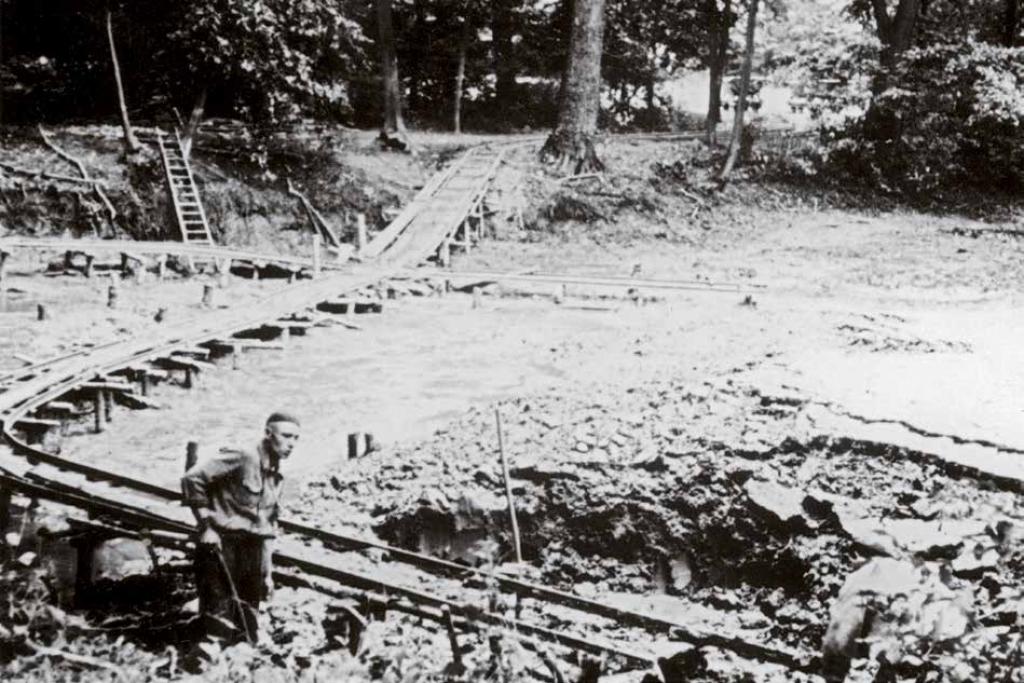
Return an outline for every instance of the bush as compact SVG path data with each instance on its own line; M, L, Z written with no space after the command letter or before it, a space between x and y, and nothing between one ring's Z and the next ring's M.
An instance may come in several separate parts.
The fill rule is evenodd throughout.
M808 88L807 106L821 121L823 168L890 191L918 198L962 186L1017 194L1024 190L1024 50L970 41L956 44L940 44L909 50L891 72L883 73L877 68L857 71L857 64L847 61L848 71L833 72L824 88ZM876 83L876 95L865 91L865 84Z

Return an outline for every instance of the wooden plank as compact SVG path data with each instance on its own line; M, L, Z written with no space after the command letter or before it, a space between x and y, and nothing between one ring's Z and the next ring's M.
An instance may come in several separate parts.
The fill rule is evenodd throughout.
M130 384L108 381L91 381L79 384L78 387L87 390L107 390L128 393L134 393L134 388Z
M61 421L52 419L32 418L24 417L15 421L15 428L25 429L26 428L57 428L63 425Z

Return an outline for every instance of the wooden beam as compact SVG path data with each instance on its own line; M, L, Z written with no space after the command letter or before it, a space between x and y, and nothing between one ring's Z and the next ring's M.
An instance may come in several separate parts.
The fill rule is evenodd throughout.
M113 391L127 393L134 393L134 387L128 383L124 383L111 381L92 381L79 384L78 388L89 390L106 391Z
M22 429L42 429L59 428L63 424L60 420L37 418L31 418L26 417L15 420L15 428Z

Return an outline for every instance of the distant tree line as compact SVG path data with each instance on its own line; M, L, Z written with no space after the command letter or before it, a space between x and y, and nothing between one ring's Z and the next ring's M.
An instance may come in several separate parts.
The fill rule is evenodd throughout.
M974 106L994 108L1007 126L1020 117L1019 49L1022 42L1022 0L848 0L846 14L862 22L864 31L854 38L813 23L828 0L521 0L162 0L156 3L121 0L0 0L0 120L9 123L107 120L119 109L130 148L129 118L163 120L176 116L183 127L206 116L232 116L267 127L307 117L362 127L381 127L383 136L401 146L406 124L419 128L495 130L554 129L541 155L576 172L601 167L591 144L596 129L666 129L673 112L659 85L682 71L706 68L711 73L705 122L709 139L721 117L723 84L730 69L742 67L732 143L738 140L757 45L765 49L760 62L771 65L800 64L805 105L817 113L859 104L863 110L856 139L870 140L887 154L901 148L888 143L907 132L907 108L934 95L940 109L946 86L980 97L952 108L948 123L973 141L969 128L979 121L961 113ZM927 69L965 59L973 74L952 83ZM784 27L756 40L759 27L773 22ZM987 131L1007 143L1005 132L991 120Z
M185 116L205 90L207 114L276 124L305 115L360 126L379 126L384 116L382 47L393 47L404 118L416 127L453 128L457 113L461 127L507 129L550 127L557 118L559 86L570 48L573 1L526 2L519 0L393 0L388 2L296 0L163 0L154 3L114 0L1 0L3 115L5 122L92 120L111 116L116 110L104 22L110 10L130 113L145 119L168 115L173 107ZM612 103L601 120L616 126L665 127L667 104L657 93L657 84L682 68L701 68L718 56L706 27L735 21L731 11L720 12L721 0L607 0L603 60L605 94Z

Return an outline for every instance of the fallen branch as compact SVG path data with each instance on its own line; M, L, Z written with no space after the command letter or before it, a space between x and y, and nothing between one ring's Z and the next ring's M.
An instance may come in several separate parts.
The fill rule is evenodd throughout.
M60 158L74 165L78 170L82 180L92 183L94 192L106 208L108 221L112 230L115 228L114 223L117 216L117 212L113 205L100 186L98 181L92 178L88 172L87 168L83 162L55 144L50 137L41 124L39 124L38 129L44 144L56 154Z
M108 220L112 228L114 227L114 221L117 216L116 210L109 199L98 184L94 184L93 188L95 193L105 206L108 216Z
M71 155L67 152L56 145L49 136L40 123L38 129L44 144L54 152L59 157L76 166L82 179L92 181L85 165L81 160Z
M337 248L341 248L341 242L322 216L311 203L306 196L297 190L289 178L287 184L288 193L298 199L302 205L309 219L315 230L321 234L331 247Z
M26 641L26 645L38 655L43 656L51 656L60 658L70 662L95 668L105 669L120 674L124 673L121 668L113 664L94 657L84 655L80 655L40 645L31 641Z
M677 191L684 196L690 199L701 207L706 206L706 202L698 196L682 188L677 188Z
M36 170L26 169L9 164L0 162L0 168L14 174L35 178L58 181L92 185L97 185L103 187L107 187L107 183L103 181L91 179L85 179L66 175L49 173L41 170Z
M603 173L593 172L595 173L586 173L566 176L558 179L558 183L562 184L584 179L593 178L599 179L603 184L604 180Z

